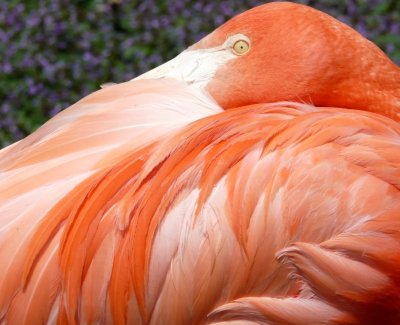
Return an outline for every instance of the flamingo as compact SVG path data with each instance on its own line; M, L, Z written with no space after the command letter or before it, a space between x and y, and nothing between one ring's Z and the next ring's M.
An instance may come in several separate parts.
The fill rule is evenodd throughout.
M349 27L327 15L304 5L277 2L263 5L236 16L172 60L130 81L106 87L84 98L50 120L34 133L0 152L0 324L377 324L399 324L400 317L400 69L378 48Z

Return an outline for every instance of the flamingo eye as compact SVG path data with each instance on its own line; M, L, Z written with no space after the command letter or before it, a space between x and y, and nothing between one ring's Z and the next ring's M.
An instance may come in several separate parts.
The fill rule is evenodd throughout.
M232 48L234 53L234 54L238 55L242 55L248 52L250 48L250 43L245 40L239 40L234 43Z

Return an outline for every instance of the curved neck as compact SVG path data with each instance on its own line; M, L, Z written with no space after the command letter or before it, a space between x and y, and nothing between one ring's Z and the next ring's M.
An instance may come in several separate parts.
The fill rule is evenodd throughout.
M389 74L371 82L367 80L355 80L350 78L342 81L329 89L329 92L314 98L314 104L318 106L333 106L370 111L376 113L381 114L400 122L400 69L397 68L397 76Z
M400 121L400 68L388 58L384 52L371 42L357 35L349 28L345 27L342 34L339 37L336 33L337 42L333 42L333 46L337 47L337 53L332 48L332 53L335 53L334 57L331 62L334 72L334 77L330 76L331 79L327 79L327 95L329 102L341 107L365 110L373 112L387 116L397 121ZM345 42L351 38L352 42Z

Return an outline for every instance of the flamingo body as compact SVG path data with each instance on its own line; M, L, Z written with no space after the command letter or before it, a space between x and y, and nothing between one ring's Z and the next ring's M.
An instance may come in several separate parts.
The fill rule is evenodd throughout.
M300 93L290 87L279 92L279 87L249 97L247 88L235 99L237 73L243 70L246 55L233 56L228 52L238 39L251 42L248 56L257 54L257 39L245 28L239 32L240 22L255 13L283 19L282 12L296 18L301 12L309 14L313 23L326 16L306 7L282 3L263 6L235 18L173 61L132 81L99 90L62 112L30 136L0 152L0 322L7 324L199 324L208 323L337 324L398 323L400 315L400 126L398 122L397 89L389 89L390 83L399 79L398 68L374 49L388 75L378 77L388 82L358 105L359 94L344 98L355 86L336 92L337 96L327 97L329 83L314 84L317 79L339 73L335 70L322 75L320 69L301 86ZM214 62L194 72L189 63L182 64L182 73L176 73L176 62L185 62L190 55L200 62ZM290 102L266 103L272 100L294 100L311 95L319 106ZM277 62L271 61L269 76L278 74ZM262 74L253 87L269 86ZM215 88L227 73L226 83L218 95ZM236 30L234 37L217 41L227 31ZM349 104L343 108L332 107L331 103ZM344 84L332 83L333 93ZM282 71L288 74L292 65L288 64ZM379 103L372 101L379 97L388 99ZM293 62L303 62L304 57L295 57Z

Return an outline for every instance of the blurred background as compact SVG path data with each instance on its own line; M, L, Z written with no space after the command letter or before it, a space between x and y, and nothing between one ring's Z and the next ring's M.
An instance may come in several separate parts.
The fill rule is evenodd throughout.
M51 117L89 93L99 88L100 84L107 82L120 82L128 80L171 58L237 13L269 1L249 0L209 1L203 0L148 0L142 1L126 0L0 0L0 148L5 146L29 134ZM400 0L306 0L297 2L307 4L324 11L353 27L380 46L396 63L400 64Z

